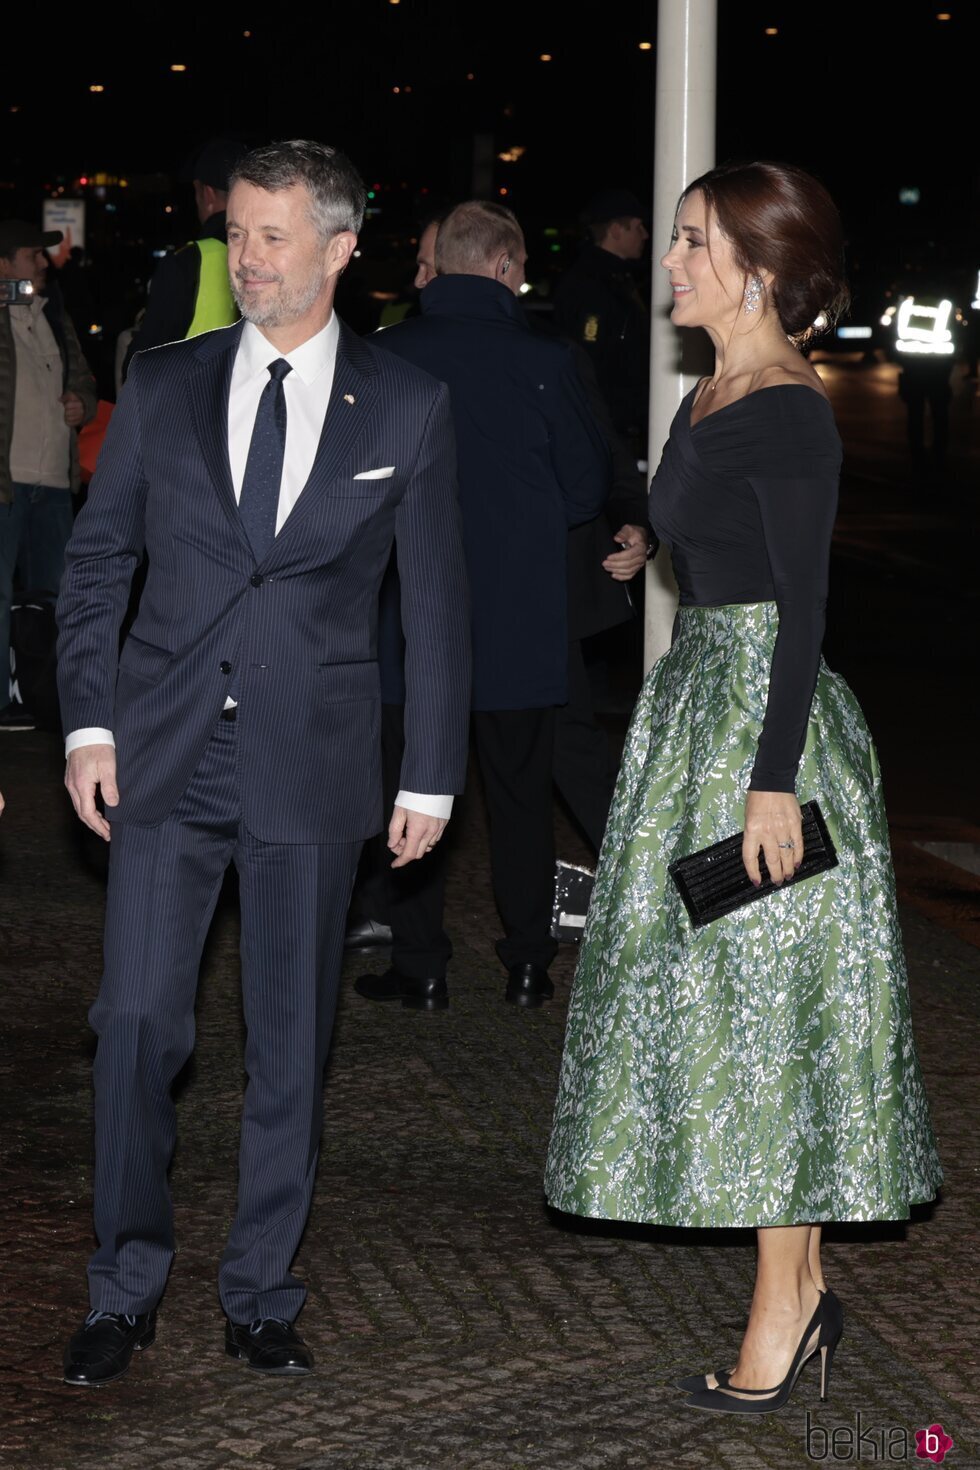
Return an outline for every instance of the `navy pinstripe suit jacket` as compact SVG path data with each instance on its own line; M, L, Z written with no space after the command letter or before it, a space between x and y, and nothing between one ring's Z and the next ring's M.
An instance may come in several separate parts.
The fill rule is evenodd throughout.
M355 842L382 828L377 647L377 593L393 540L397 538L407 650L406 744L400 784L407 790L447 794L462 791L466 761L470 668L467 597L456 490L455 452L447 389L433 378L341 329L332 394L311 476L263 562L257 564L240 521L230 473L227 440L229 382L241 332L241 324L137 355L112 420L88 498L70 538L59 606L59 686L65 731L99 726L115 731L120 802L111 820L154 825L165 819L187 787L235 678L240 704L238 730L244 822L263 842ZM149 568L137 618L119 654L119 634L133 574L146 548ZM390 478L357 480L360 471L395 465Z

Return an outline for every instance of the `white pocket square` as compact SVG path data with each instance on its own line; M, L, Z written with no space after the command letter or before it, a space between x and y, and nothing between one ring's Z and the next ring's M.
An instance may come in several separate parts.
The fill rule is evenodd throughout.
M395 466L390 466L363 471L352 477L356 480L371 480L384 478L392 476L395 472Z

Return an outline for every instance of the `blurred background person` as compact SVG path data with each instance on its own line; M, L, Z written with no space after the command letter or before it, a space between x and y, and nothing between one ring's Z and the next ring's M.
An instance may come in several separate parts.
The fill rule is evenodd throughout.
M530 329L519 302L527 255L521 227L512 212L499 204L471 201L453 209L439 228L435 243L436 276L421 292L421 315L384 331L379 343L449 385L456 431L461 507L470 591L474 663L473 728L488 808L494 893L505 934L495 947L508 973L505 998L520 1005L538 1005L554 993L547 971L558 945L550 933L554 870L552 795L556 710L568 697L567 535L569 526L594 519L604 506L610 483L610 453L591 412L569 347ZM355 987L365 998L435 1006L448 1002L445 971L452 949L442 927L442 869L429 863L415 881L425 891L398 897L391 907L392 967L386 974L360 976Z
M915 474L941 478L945 473L949 436L949 418L952 395L951 378L955 357L966 334L962 328L963 315L954 302L950 279L943 280L934 269L919 269L908 277L892 320L894 355L901 368L897 389L906 409L910 461ZM926 428L927 408L931 429L928 446Z
M576 365L594 417L611 452L612 478L608 499L601 513L590 522L571 528L568 535L568 698L556 714L554 778L558 790L597 855L601 846L618 769L606 732L596 719L595 685L601 689L606 673L604 635L619 630L614 636L620 639L642 609L642 581L634 582L653 549L648 521L645 477L637 472L635 459L614 426L589 357L573 343Z
M413 269L404 271L404 283L393 301L384 302L378 324L379 328L386 328L406 319L419 314L418 294L436 275L434 259L435 240L440 223L445 217L446 211L442 210L427 217L418 235Z
M15 579L31 601L52 609L60 589L65 549L73 524L72 494L81 487L77 430L96 414L96 385L55 285L49 288L46 248L62 243L61 231L43 231L23 220L0 221L0 280L32 280L34 295L23 304L0 307L0 731L33 729L35 716L26 705L27 690L10 679L11 615Z
M646 211L634 194L614 188L592 196L584 215L590 238L576 261L561 279L555 293L555 329L588 353L617 432L626 440L636 458L645 458L649 381L649 309L638 287L636 268L644 256L649 235L645 222Z
M571 343L576 366L592 412L612 455L612 482L608 499L598 517L569 529L567 542L568 664L567 700L556 708L552 779L580 830L598 855L618 770L606 732L595 716L593 682L606 673L602 652L595 653L598 636L633 622L639 609L640 585L631 593L626 584L636 578L650 553L646 483L625 443L616 432L588 355ZM345 947L360 953L392 944L391 902L402 905L398 946L404 966L416 973L444 975L452 946L442 928L443 898L441 868L447 860L444 846L421 871L390 873L390 857L382 836L366 845L351 908ZM401 705L404 699L397 574L393 563L382 589L379 630L383 692L382 741L387 771L396 786L401 755ZM444 209L427 219L417 240L414 286L419 293L436 278L435 249L439 226L448 212ZM530 326L544 330L546 322L529 315ZM419 315L417 304L408 315ZM415 900L405 902L410 889Z
M123 376L134 353L232 324L240 317L230 287L227 264L226 211L229 175L245 151L244 145L235 139L215 138L206 143L185 167L184 176L193 186L196 209L201 228L200 236L161 261L151 280L146 311L128 346Z
M420 291L436 277L435 248L439 228L446 216L447 210L442 210L428 219L421 230L418 241L416 255L416 272L414 280L415 288Z

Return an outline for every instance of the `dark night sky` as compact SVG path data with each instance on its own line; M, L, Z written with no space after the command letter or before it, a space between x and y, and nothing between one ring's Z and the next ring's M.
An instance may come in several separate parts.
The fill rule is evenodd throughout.
M655 4L622 3L573 8L548 4L454 5L441 0L362 0L361 4L319 6L299 20L296 8L214 7L199 21L188 6L155 24L151 7L142 33L134 33L131 10L50 25L40 45L6 53L1 178L7 180L3 211L36 209L43 184L100 170L137 176L174 171L188 150L211 133L234 130L253 140L306 134L341 144L371 182L383 185L388 219L417 210L423 185L434 199L468 194L473 132L492 132L496 151L518 143L528 150L518 165L499 164L494 182L531 226L571 223L590 191L622 183L649 197L655 59L636 44L655 37ZM753 154L797 161L820 174L840 201L852 239L891 258L906 240L933 239L964 265L980 252L977 238L977 0L947 0L951 21L937 22L937 0L808 4L783 0L720 0L718 158ZM158 212L146 232L186 239L186 215L165 219ZM911 183L923 191L917 211L898 205L898 188ZM168 70L174 60L188 65L182 76ZM102 95L88 93L92 81L106 86Z

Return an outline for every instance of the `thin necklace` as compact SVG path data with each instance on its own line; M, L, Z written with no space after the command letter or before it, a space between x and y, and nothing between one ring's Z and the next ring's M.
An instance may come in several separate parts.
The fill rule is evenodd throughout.
M733 321L725 347L725 351L727 352L733 338L738 320L737 315ZM713 374L710 380L710 391L715 392L717 385L724 373L723 369L718 375L717 381Z

